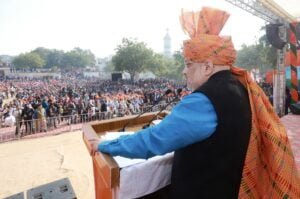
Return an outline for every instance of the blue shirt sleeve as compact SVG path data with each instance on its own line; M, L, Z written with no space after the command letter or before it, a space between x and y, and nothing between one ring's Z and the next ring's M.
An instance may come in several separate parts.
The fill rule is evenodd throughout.
M193 93L183 98L179 104L174 107L171 113L162 120L159 124L140 131L132 135L122 136L115 140L102 142L98 146L98 150L102 152L107 153L113 156L121 156L129 158L142 158L146 159L156 155L161 155L184 147L203 140L212 135L216 128L217 124L217 116L214 108L211 102L204 94L197 92L198 93Z

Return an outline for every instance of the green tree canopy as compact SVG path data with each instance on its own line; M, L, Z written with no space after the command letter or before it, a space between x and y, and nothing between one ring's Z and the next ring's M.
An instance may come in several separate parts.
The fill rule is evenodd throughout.
M173 56L175 63L175 68L176 68L175 72L177 76L176 76L177 78L175 79L182 80L183 77L182 72L185 66L184 62L184 58L182 50L179 51L176 51Z
M53 49L55 50L50 51L50 53L48 54L46 66L48 68L57 68L62 66L62 60L64 56L64 52L59 50Z
M112 59L112 63L114 64L116 72L117 71L123 71L128 72L131 76L131 78L133 81L135 76L143 71L147 68L149 68L149 63L153 56L153 52L151 49L147 48L145 43L130 39L124 38L121 45L118 45L116 54L114 55Z
M21 54L14 59L13 62L14 66L19 69L24 68L31 69L29 68L34 68L34 69L38 68L42 68L45 64L45 60L42 59L39 54L32 52L29 53Z
M39 47L34 50L30 52L35 53L37 53L43 60L47 61L48 56L51 52L51 50L43 47Z
M115 67L113 63L111 62L113 61L108 61L107 60L106 65L104 69L105 72L111 72L115 71Z
M250 70L254 68L259 68L261 72L265 72L266 70L275 68L276 66L276 62L277 58L276 49L270 45L270 44L267 40L266 35L264 35L259 39L257 44L251 45L248 46L244 44L241 49L237 52L237 59L235 63L235 65L246 68L246 69Z
M80 64L87 66L95 66L96 58L95 60L95 55L89 50L85 50L81 49L78 47L75 48L70 52L78 55L79 55L80 58L81 56L81 61L82 63Z
M72 50L68 52L64 53L63 51L54 49L49 49L41 47L39 47L29 53L21 54L17 57L16 58L14 62L13 62L17 68L42 68L40 67L49 68L83 68L87 66L95 66L95 55L89 50L84 50L79 48L75 48ZM35 63L28 60L33 59L33 61L36 57L36 55L42 60L36 60L35 59L36 63L42 63L42 66L41 64L33 64Z
M62 58L61 62L61 66L64 68L69 68L67 69L74 68L83 68L87 66L94 66L95 64L95 57L93 53L89 50L83 50L79 48L75 48L69 52L65 53Z
M176 51L173 56L173 57L170 58L165 56L161 54L154 54L154 55L150 63L151 63L149 70L153 72L156 75L160 77L163 77L176 80L182 80L182 71L184 67L184 60L183 56L182 51Z
M253 68L258 68L261 64L260 56L259 51L261 50L258 45L254 45L246 46L244 43L242 46L242 49L238 51L238 57L237 55L236 65L247 69L250 70Z

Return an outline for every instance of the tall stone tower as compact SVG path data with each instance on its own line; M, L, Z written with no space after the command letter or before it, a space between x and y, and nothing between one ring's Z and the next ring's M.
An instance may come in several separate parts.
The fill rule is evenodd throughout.
M171 49L171 38L169 34L169 30L167 28L166 32L167 31L165 36L164 39L164 55L168 57L171 57L172 56Z

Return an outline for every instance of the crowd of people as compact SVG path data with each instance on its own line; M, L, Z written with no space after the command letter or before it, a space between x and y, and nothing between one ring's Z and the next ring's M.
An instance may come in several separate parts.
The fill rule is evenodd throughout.
M118 81L104 80L100 80L96 78L87 78L76 76L76 74L66 74L62 79L35 79L13 78L0 82L0 90L1 96L0 111L1 127L17 125L16 134L23 124L28 132L40 132L47 131L47 127L51 126L55 128L62 120L67 120L68 124L117 117L139 113L145 110L145 107L149 107L161 101L171 101L180 90L182 96L188 92L181 84L173 81L162 79L138 80L139 81L123 80ZM168 97L161 100L167 90L172 90ZM9 103L3 104L4 99L8 99L12 99Z
M273 95L273 85L269 83L264 82L260 82L259 84L260 86L264 91L266 95L269 99L270 103L273 105L274 96ZM290 89L287 86L285 89L285 115L286 115L290 112L292 112L292 106L291 108L292 102L292 98ZM298 95L300 96L300 91L298 91Z

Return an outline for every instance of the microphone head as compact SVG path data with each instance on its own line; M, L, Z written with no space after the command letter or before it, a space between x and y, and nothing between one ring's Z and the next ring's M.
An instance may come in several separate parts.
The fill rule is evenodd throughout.
M178 88L177 91L177 95L180 95L182 91L182 88Z
M142 129L145 129L149 127L150 125L151 124L147 124L143 126Z
M173 92L171 89L168 89L165 91L165 95L167 95Z

